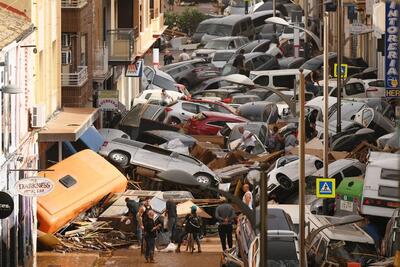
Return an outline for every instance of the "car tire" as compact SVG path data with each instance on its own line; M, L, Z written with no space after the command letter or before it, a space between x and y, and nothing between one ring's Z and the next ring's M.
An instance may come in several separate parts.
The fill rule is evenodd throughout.
M318 160L316 161L315 162L315 166L318 171L320 169L323 168L323 162L319 160Z
M181 123L180 119L176 118L177 117L172 117L170 121L170 124L175 126L181 124Z
M277 176L277 180L282 188L286 190L290 190L294 187L293 182L290 178L283 174L278 174Z
M113 151L109 153L108 157L111 162L120 166L121 167L125 167L127 166L129 162L129 158L127 154L119 151Z
M209 186L211 185L212 181L213 178L208 174L206 173L196 173L194 176L196 180L199 184L203 184L203 185L208 187Z

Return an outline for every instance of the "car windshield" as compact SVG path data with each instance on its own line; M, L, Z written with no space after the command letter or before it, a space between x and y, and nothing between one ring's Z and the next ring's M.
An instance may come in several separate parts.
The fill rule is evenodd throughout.
M282 266L289 267L299 266L299 262L297 256L296 248L295 244L296 240L294 237L268 237L268 244L267 249L268 261L267 265L269 266L278 267Z
M213 61L228 61L230 58L234 53L235 52L222 52L218 53L219 52L215 53L214 58L213 56Z
M206 29L204 29L202 33L206 33L210 35L221 36L231 36L232 32L232 26L228 25L218 24L208 24Z
M227 47L228 42L225 40L212 40L207 43L204 48L209 49L214 49L219 50L226 49Z
M221 74L223 76L225 76L231 74L236 73L236 68L231 64L226 64L223 68Z
M339 262L343 261L343 263L347 262L350 260L358 261L362 258L376 258L376 249L374 245L370 244L354 242L339 240L331 240L329 247L334 248L328 250L328 260L340 261Z
M153 82L153 84L159 87L167 90L178 91L177 87L176 87L174 82L158 75L155 75Z

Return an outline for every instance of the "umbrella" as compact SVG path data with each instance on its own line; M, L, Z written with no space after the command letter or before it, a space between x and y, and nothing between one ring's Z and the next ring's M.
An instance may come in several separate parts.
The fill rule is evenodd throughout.
M301 67L300 65L300 69L307 69L313 71L314 71L320 68L323 64L323 55L319 55L319 56L314 57L305 62ZM336 58L337 54L333 52L329 52L328 57L329 60Z

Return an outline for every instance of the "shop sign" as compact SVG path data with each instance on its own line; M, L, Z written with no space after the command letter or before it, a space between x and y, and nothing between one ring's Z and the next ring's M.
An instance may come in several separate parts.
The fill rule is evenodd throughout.
M142 77L143 71L143 60L137 60L137 61L131 64L127 65L125 75L127 77Z
M4 219L10 216L14 209L14 203L12 198L8 193L0 191L0 219Z
M399 42L400 34L399 36L400 18L400 4L395 0L387 0L386 3L386 7L385 46L385 93L386 97L400 97L399 72L399 61L400 51Z
M106 111L111 111L118 110L119 104L118 97L119 95L117 90L101 90L99 91L98 92L98 106L101 110Z
M29 177L31 178L26 178L18 181L15 185L15 189L17 193L23 196L36 197L46 195L50 193L53 189L54 188L54 184L52 180L46 178L40 177Z

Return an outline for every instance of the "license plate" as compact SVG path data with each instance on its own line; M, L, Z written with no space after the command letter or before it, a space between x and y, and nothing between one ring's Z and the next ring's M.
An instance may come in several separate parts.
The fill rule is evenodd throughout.
M340 200L340 209L343 210L351 212L353 211L353 202L342 200Z

